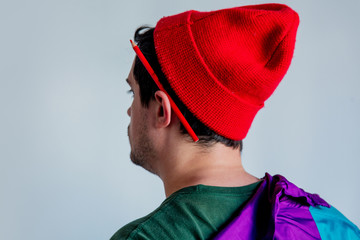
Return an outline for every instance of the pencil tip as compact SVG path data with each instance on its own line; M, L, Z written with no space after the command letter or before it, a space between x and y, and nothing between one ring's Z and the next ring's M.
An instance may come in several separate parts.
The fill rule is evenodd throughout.
M138 46L130 39L130 41L132 45L132 47Z

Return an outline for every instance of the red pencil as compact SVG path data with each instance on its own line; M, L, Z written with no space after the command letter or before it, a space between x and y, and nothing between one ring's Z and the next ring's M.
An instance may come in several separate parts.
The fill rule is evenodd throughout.
M165 90L154 71L137 45L131 40L130 41L135 52L149 73L160 90L164 92L168 97L170 102L171 107L179 119L180 121L184 126L187 131L194 141L195 143L199 140L195 133L187 121L174 102L167 92Z

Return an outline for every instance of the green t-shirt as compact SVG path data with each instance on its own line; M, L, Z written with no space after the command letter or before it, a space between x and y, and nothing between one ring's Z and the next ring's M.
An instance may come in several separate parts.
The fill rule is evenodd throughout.
M116 232L110 240L131 239L131 240L140 239L157 239L155 240L184 239L188 240L195 239L208 239L213 237L237 215L244 204L252 195L260 182L241 187L219 187L200 185L184 188L174 193L165 200L155 211L144 217L136 220L126 225Z

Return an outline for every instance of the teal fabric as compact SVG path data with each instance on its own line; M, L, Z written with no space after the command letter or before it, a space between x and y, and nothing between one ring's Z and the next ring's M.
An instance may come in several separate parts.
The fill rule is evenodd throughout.
M309 209L312 216L316 224L320 234L322 240L340 240L338 239L347 240L360 240L360 229L351 222L342 214L335 208L331 206L330 208L320 206L312 207L312 205Z
M260 182L241 187L219 187L200 185L188 187L180 190L170 196L154 211L148 215L132 222L126 225L116 232L110 240L126 239L130 240L141 239L154 239L158 240L167 239L184 239L188 240L195 239L208 239L213 237L238 214L245 202L252 196Z

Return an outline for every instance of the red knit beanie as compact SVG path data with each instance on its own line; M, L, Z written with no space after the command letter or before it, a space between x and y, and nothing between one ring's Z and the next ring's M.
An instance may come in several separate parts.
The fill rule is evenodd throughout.
M162 18L157 24L154 33L155 48L160 65L170 85L180 99L185 105L201 122L221 136L234 140L241 140L245 137L257 112L264 106L265 100L269 98L287 71L293 55L297 28L299 23L299 15L286 5L276 4L264 4L260 5L247 6L208 12L189 11L176 15Z

